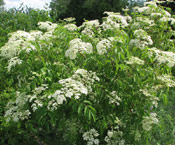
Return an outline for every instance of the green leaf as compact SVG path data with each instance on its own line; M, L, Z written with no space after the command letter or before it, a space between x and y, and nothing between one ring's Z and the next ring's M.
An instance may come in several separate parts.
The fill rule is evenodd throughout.
M88 114L89 110L87 105L84 110L84 116L88 117Z
M96 117L95 113L91 112L92 117L94 122L96 122Z
M168 98L166 94L164 94L163 97L163 101L166 106L168 103Z
M78 114L80 115L83 109L83 106L85 105L81 104L80 104L78 108Z
M96 109L89 105L88 107L93 111L96 112Z
M91 105L93 104L89 101L87 100L86 100L84 100L84 103Z
M89 109L88 118L90 121L91 119L91 111Z

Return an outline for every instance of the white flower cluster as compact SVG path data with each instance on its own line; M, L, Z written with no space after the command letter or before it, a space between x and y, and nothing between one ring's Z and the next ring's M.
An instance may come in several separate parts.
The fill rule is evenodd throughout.
M114 91L109 94L111 95L108 95L110 105L111 104L115 104L120 105L121 100L122 101L120 97L119 98L116 91Z
M113 130L108 130L107 135L104 140L106 140L104 141L108 144L106 145L125 145L125 141L123 138L122 140L123 132L119 130L115 130L111 129Z
M13 41L12 39L12 42L9 38L9 40L1 49L1 54L0 55L6 58L11 58L17 55L18 55L21 50L21 45L22 45L24 41L23 40L19 40Z
M57 29L57 24L56 24L49 22L48 26L49 24L48 28L47 28L47 24L46 22L46 26L45 25L45 22L40 22L37 24L42 23L40 25L41 27L42 25L44 30L44 26L45 28L46 27L45 30L47 31L41 36L39 40L43 41L42 40L48 41L52 38L54 38L54 34L56 27ZM39 28L42 29L43 28L42 27Z
M149 18L146 18L148 20L144 20L145 19L144 17L140 18L143 19L143 21L139 21L135 23L134 23L132 27L138 28L136 29L141 28L148 29L152 26L153 26L157 25L155 23L156 21L165 23L170 22L172 26L173 25L175 24L175 19L173 18L171 18L171 14L167 11L159 7L157 7L157 5L155 1L150 1L152 2L145 2L144 5L146 6L142 7L135 7L134 10L139 13L146 15L149 15L150 16L150 20ZM142 22L147 23L151 23L150 26L143 27L145 26L143 25L144 26L140 26L144 23Z
M94 129L92 129L90 130L89 131L84 133L83 136L83 140L87 141L87 145L99 145L99 139L96 138L99 136L98 132Z
M144 49L145 47L153 44L153 42L151 38L147 33L148 32L143 31L145 30L140 29L139 30L135 30L134 33L135 39L133 39L130 41L129 46L133 47L134 46L141 49Z
M52 39L50 38L54 38L54 31L50 31L46 32L38 39L42 41L43 40L48 41Z
M51 39L52 38L54 38L54 32L58 25L56 23L52 23L48 21L44 22L38 22L38 25L41 30L45 30L46 31L39 39L39 40L43 40L47 41Z
M41 38L40 37L43 35L43 32L39 31L30 31L30 33L29 33L31 37L31 38L27 40L34 41L36 40Z
M144 7L136 7L134 8L135 12L136 12L149 15L150 14L155 11L153 10L158 7L157 6L157 5L155 1L150 1L152 2L144 2Z
M115 42L124 43L125 41L125 39L121 37L117 36L115 37L108 37L107 39L111 41L111 43Z
M42 84L42 85L36 88L32 91L33 93L33 95L28 95L29 102L32 103L31 107L34 113L38 108L39 108L43 106L43 100L42 99L47 97L42 95L43 94L40 94L48 88L48 85L46 84Z
M13 67L22 63L22 60L17 57L15 57L11 58L8 62L8 67L7 65L8 72L10 72L12 67Z
M170 67L173 67L175 64L175 53L166 51L162 51L154 47L154 48L149 49L149 54L148 52L149 57L152 57L154 53L155 57L155 59L158 63L158 65L165 64L166 64Z
M11 37L8 39L11 41L21 40L26 41L34 41L40 37L43 33L40 31L35 31L27 32L19 30L10 34Z
M2 56L6 58L12 58L16 56L20 53L21 50L26 50L27 52L31 50L35 50L36 48L29 42L34 41L39 38L42 34L42 32L38 31L33 31L29 33L24 31L20 31L19 29L19 31L12 33L11 32L11 36L6 44L1 48L1 52L0 56Z
M167 23L169 20L169 18L164 16L165 17L160 18L159 21L160 22Z
M161 9L162 10L158 13L155 13L151 14L152 18L155 18L160 22L166 23L169 22L171 23L169 24L173 26L175 23L175 19L170 17L172 16L171 15L168 11Z
M100 25L100 24L98 20L93 20L85 22L78 28L83 29L81 32L81 33L89 36L89 37L93 37L95 35L94 30L94 29L98 30L97 29L100 31L99 27Z
M111 128L111 130L108 130L107 135L104 139L104 140L107 144L108 145L125 145L125 140L123 138L123 133L120 129L120 127L124 125L118 117L115 117L114 125L115 123L114 127Z
M72 31L77 31L78 29L78 27L74 24L67 24L63 27L65 28L69 31L74 32Z
M158 124L159 121L158 120L156 117L158 115L155 113L150 113L150 115L148 116L144 116L142 122L142 126L144 130L149 131L151 130L154 124Z
M40 29L48 31L53 31L57 28L57 24L49 22L50 21L45 21L47 22L38 22L39 29Z
M63 20L68 23L74 22L76 19L73 17L67 17L69 18L64 18Z
M162 83L168 87L175 87L175 81L174 81L172 76L165 74L166 75L158 76L157 78L158 80L162 82Z
M94 28L92 27L97 28L100 26L99 20L93 20L84 22L83 23L80 27L85 27Z
M59 90L55 91L56 92L48 97L50 99L51 99L49 103L48 104L48 109L54 111L52 110L56 110L58 106L64 103L65 100L66 102L68 97L69 98L75 97L73 98L78 99L83 95L88 95L91 91L92 93L92 89L91 87L95 81L99 81L99 79L96 75L95 72L87 71L83 69L78 69L72 76L71 78L63 79L58 82L64 87Z
M151 37L147 34L148 33L141 29L137 30L135 30L134 33L135 38L140 40L144 40L144 41L148 42L149 45L152 45L153 41L152 43Z
M135 12L146 14L151 14L152 10L150 7L146 6L144 7L136 7L134 8Z
M132 17L128 15L126 16L124 16L127 22L130 23L132 22Z
M102 55L108 52L106 51L112 47L111 41L107 39L102 39L104 40L99 41L96 46L97 52L99 55Z
M160 89L164 88L164 86L160 84L157 85L153 86L152 85L152 89L156 91L160 90Z
M5 113L5 114L4 118L5 117L7 122L11 121L18 122L19 120L23 120L28 119L31 113L28 109L25 108L26 103L28 102L28 98L27 98L25 93L21 93L21 95L18 91L17 93L17 97L15 101L10 101L7 105L6 107L7 109Z
M151 13L150 17L154 19L157 19L163 16L162 15L161 13Z
M66 50L65 55L65 56L70 58L71 59L75 59L77 57L77 53L84 54L91 54L93 52L93 48L92 44L88 42L84 42L80 39L78 38L74 38L76 39L71 40L69 44L70 45L68 50Z
M34 113L38 108L43 106L43 99L47 97L44 95L42 95L42 92L48 88L48 85L46 84L42 84L42 85L38 87L33 90L31 95L26 95L25 93L21 93L17 92L16 96L17 96L15 101L10 101L7 105L7 111L5 112L5 116L7 120L7 121L11 121L11 120L16 122L20 120L28 119L31 113L28 109L28 105L31 104L31 108Z
M28 53L33 50L36 50L35 46L33 44L36 40L40 41L41 40L47 40L51 37L53 37L53 35L51 31L47 32L43 34L43 32L39 31L33 31L29 32L21 31L19 29L19 31L12 33L11 32L11 36L6 44L2 47L1 46L0 52L0 56L1 56L5 58L9 59L8 62L8 68L7 66L8 71L10 71L12 67L16 66L18 63L18 65L22 63L22 60L19 59L18 56L22 50Z
M108 30L119 29L121 27L126 27L128 26L128 22L131 21L132 18L131 17L123 16L118 13L110 12L105 12L103 13L109 15L107 16L105 22L104 20L102 24L101 25L101 26L103 29L104 30Z
M92 38L93 38L95 34L92 29L90 29L86 27L82 32L81 30L81 33L86 35ZM99 28L99 30L100 30L100 29Z
M173 27L175 24L175 19L173 18L169 18L170 23Z
M171 14L167 11L159 7L157 7L156 1L152 1L150 2L146 2L144 3L144 7L136 7L135 6L134 11L139 13L143 15L141 17L137 17L135 23L134 22L131 26L132 29L146 29L150 30L150 27L154 27L158 24L159 26L161 22L166 23L170 22L171 25L174 25L175 23L175 19L173 18L171 18Z
M150 19L150 16L149 18L147 17L138 17L136 18L137 22L142 23L144 23L144 25L150 25L148 28L151 26L155 26L155 24L154 20ZM153 14L153 13L152 12L152 14Z
M149 28L155 26L155 21L151 19L149 18L151 17L146 17L138 16L135 20L135 22L130 25L132 27L130 28L135 30L142 29L151 29Z
M167 17L171 17L171 14L167 11L166 10L162 10L162 13Z
M132 56L132 58L131 56L127 62L126 60L126 64L129 64L134 65L135 64L140 65L144 65L144 61L142 60L137 57Z
M61 91L60 94L63 93L64 93L63 95L65 94L66 97L70 98L74 95L75 95L75 99L79 99L81 94L87 95L88 94L88 90L86 86L81 82L73 79L71 78L67 78L69 79L60 80L59 83L64 87ZM72 89L69 89L70 88Z
M159 98L153 95L153 93L156 93L152 90L142 89L140 89L140 92L142 92L144 96L145 94L146 98L147 96L148 98L152 103L152 105L156 107L157 109Z
M86 84L87 87L90 92L92 91L91 85L96 81L100 81L100 80L97 76L95 72L89 71L82 69L78 69L74 74L72 77L75 81L76 80L83 82L85 84Z
M157 5L155 1L150 1L148 2L144 2L144 6L152 6L157 7Z
M53 37L53 30L55 29L49 29L51 30L43 34L43 32L39 31L35 31L27 32L19 30L19 31L12 33L11 34L11 35L8 42L1 48L1 51L0 56L2 56L6 58L12 58L16 56L23 50L27 51L25 52L30 52L32 50L36 50L35 46L31 43L37 40L47 40L52 37ZM41 21L40 23L42 23Z
M45 90L48 88L48 84L42 84L42 85L34 89L33 93L36 94L40 94Z

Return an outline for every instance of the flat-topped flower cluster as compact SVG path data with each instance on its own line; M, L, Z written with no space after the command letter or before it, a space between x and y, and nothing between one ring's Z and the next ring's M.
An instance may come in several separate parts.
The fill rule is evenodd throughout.
M48 97L50 100L48 104L48 109L52 111L57 109L57 107L67 101L67 98L71 98L73 97L76 99L80 99L81 96L86 96L93 91L92 90L93 83L95 83L95 81L99 81L99 78L97 77L95 72L89 72L83 69L78 69L72 76L72 77L65 79L59 80L59 84L63 85L61 86L63 87L59 90L56 90L54 94L48 96Z
M81 97L86 96L93 91L92 87L95 82L95 81L99 81L99 79L96 74L95 72L87 71L83 69L78 69L70 78L59 80L59 84L63 85L62 86L61 90L56 90L53 94L49 95L42 95L43 92L48 89L48 85L47 84L43 84L32 91L32 95L26 95L25 93L21 93L17 92L16 96L17 96L15 101L10 101L7 106L7 110L5 114L5 116L9 122L10 120L17 121L27 119L30 117L31 111L29 111L26 107L28 103L32 103L31 107L33 112L34 112L39 108L43 107L47 98L49 99L49 101L47 105L48 110L52 111L57 110L58 107L69 99L73 98L78 99Z
M91 54L93 52L93 48L92 44L87 42L83 42L81 39L77 38L74 39L69 42L69 46L70 45L68 50L66 50L65 55L65 56L70 58L71 59L75 59L77 57L77 53L84 54Z

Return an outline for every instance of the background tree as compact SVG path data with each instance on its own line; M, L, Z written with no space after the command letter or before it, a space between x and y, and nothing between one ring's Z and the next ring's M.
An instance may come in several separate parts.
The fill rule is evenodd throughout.
M2 0L0 0L0 7L4 5L4 1Z
M41 21L52 21L50 17L49 16L48 11L44 10L35 9L27 7L25 7L22 5L18 8L12 8L7 10L5 9L1 9L0 12L0 46L4 45L5 41L6 43L8 39L8 35L10 32L14 32L18 30L22 30L26 31L35 30L37 29L37 23Z
M82 23L84 18L85 19L90 20L95 19L99 19L103 16L103 12L106 11L120 12L120 11L128 5L129 5L128 0L82 0L52 0L50 4L51 12L51 17L56 21L60 19L62 19L66 17L75 17L78 25Z

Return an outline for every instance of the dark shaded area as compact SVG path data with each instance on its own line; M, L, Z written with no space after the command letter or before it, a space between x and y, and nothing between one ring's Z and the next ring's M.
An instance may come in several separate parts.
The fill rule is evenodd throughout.
M159 3L157 4L165 7L170 8L171 8L172 12L175 13L175 1L165 1L161 3Z
M103 16L103 12L106 11L121 12L122 10L122 8L124 8L129 4L128 1L129 0L52 0L51 5L50 3L51 13L51 17L55 20L53 21L58 21L59 19L63 19L67 17L75 17L76 19L77 24L80 25L84 20L85 18L86 20L101 19Z

